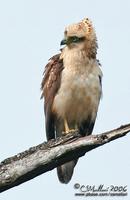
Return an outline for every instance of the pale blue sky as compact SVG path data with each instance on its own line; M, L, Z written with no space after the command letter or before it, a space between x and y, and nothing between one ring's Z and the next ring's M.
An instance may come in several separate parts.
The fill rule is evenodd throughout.
M43 103L40 99L40 84L44 67L50 57L57 52L60 47L60 42L63 37L64 27L70 23L77 22L85 17L89 17L93 22L96 29L99 44L98 57L102 65L103 76L103 98L101 101L97 119L94 131L96 133L114 128L126 123L130 122L130 55L130 4L129 0L112 0L106 1L86 0L56 1L47 0L46 2L41 0L4 0L0 2L0 94L0 130L1 134L0 147L0 160L15 154L41 142L45 140L43 107ZM80 199L84 197L74 197L74 191L73 187L74 183L78 182L85 185L92 184L104 184L108 186L112 184L121 185L128 185L130 194L130 159L129 150L130 136L125 137L92 151L85 156L81 158L76 167L72 181L67 185L59 184L56 174L56 170L44 174L26 183L0 194L2 200L45 199ZM129 199L130 197L126 197L123 199Z

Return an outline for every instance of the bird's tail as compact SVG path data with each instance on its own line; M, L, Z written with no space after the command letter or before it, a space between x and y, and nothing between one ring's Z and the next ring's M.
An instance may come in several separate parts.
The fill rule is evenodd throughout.
M77 162L77 160L74 160L70 161L58 167L57 168L57 172L59 180L61 183L65 183L66 184L70 181L73 174L74 168Z

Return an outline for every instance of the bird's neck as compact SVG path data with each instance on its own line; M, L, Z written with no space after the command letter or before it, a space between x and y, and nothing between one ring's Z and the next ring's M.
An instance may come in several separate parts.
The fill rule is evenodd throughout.
M93 65L96 61L96 53L95 56L88 56L88 52L86 52L86 49L82 49L80 50L76 48L70 49L67 47L65 47L62 53L62 56L65 69L66 68L70 68L76 70L76 69L83 70L88 70L85 68L88 68Z

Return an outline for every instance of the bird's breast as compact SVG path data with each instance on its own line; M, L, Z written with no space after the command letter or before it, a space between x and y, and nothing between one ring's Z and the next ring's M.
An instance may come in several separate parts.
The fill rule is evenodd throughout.
M75 70L71 68L65 68L62 72L61 84L57 94L56 95L54 99L53 106L54 111L56 112L59 117L68 119L68 121L75 121L79 123L79 122L84 120L91 115L94 119L97 112L97 110L101 94L101 87L99 79L99 72L97 69L93 69L90 73L86 70L82 70L78 69Z

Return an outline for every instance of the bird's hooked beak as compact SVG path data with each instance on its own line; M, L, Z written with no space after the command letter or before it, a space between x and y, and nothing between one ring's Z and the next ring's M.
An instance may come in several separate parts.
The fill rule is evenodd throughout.
M63 39L60 44L60 45L64 45L68 44L68 43L67 39Z

